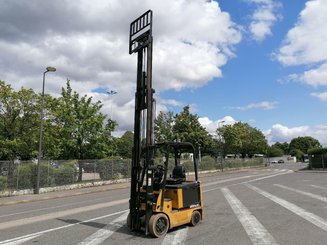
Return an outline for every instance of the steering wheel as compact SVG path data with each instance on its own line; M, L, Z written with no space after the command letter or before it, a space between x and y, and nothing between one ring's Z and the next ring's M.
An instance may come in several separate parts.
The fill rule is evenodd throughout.
M156 165L155 175L155 179L157 182L158 183L162 183L162 182L164 178L164 173L165 167L163 165L157 164L159 165Z

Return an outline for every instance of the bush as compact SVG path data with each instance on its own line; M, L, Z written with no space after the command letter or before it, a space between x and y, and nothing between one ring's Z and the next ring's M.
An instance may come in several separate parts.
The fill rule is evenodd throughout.
M2 191L6 189L7 187L7 177L5 176L0 176L0 191Z
M54 181L56 185L61 185L72 184L76 182L78 173L75 166L74 167L74 163L66 163L68 164L63 164L61 165L57 168L53 169L53 171Z
M118 159L102 159L97 162L97 171L99 175L102 180L110 180L114 179L125 178L130 176L131 162L130 160Z
M212 170L217 168L217 162L216 164L215 159L209 156L205 156L201 158L203 159L202 160L200 164L199 165L199 169L202 170Z
M23 164L18 166L14 171L12 180L10 184L10 187L14 189L31 189L34 187L35 179L35 175L34 177L36 165L34 164L29 163L27 164Z
M19 166L15 168L12 179L11 180L10 187L16 189L31 189L35 188L36 182L36 178L37 164L33 163L28 163L20 165ZM40 170L39 187L53 186L54 184L53 171L54 168L46 162L41 162L40 165Z

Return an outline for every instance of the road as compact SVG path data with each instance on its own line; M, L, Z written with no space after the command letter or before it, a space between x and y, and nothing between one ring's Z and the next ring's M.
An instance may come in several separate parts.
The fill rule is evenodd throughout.
M247 169L239 171L210 174L200 177L203 184L203 196L205 213L203 222L195 227L184 226L168 233L165 238L157 239L140 234L129 232L125 224L128 207L129 189L122 189L88 194L5 206L0 206L0 244L61 244L158 244L250 244L326 244L327 238L327 173L320 172L296 171L305 165L297 164L280 164L263 168Z

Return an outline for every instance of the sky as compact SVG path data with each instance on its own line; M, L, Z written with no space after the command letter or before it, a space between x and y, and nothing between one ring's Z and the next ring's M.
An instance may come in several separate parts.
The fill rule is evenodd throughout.
M220 126L241 121L261 130L266 136L270 144L277 142L288 142L295 137L311 135L327 147L327 61L327 27L327 2L323 0L300 0L292 1L270 0L168 0L164 1L156 0L47 0L0 0L0 78L17 90L22 87L31 88L41 93L43 73L48 66L54 66L58 71L46 74L46 93L59 97L61 89L69 78L73 89L82 95L86 94L103 103L103 113L120 123L116 133L120 135L127 130L133 130L134 99L136 83L136 54L129 55L129 26L132 21L149 9L153 10L153 86L156 92L157 112L166 111L181 112L185 105L190 105L192 113L197 114L202 125L212 134ZM108 95L107 91L117 92Z

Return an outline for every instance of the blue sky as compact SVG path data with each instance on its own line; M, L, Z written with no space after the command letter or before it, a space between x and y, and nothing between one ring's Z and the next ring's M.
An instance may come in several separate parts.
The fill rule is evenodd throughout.
M223 76L212 80L205 86L196 90L168 91L161 95L164 98L177 98L196 107L194 111L201 117L208 117L214 121L221 120L227 115L238 121L246 122L269 135L272 125L280 124L290 129L301 127L313 127L326 123L326 114L322 113L326 110L326 102L319 100L310 94L318 89L303 83L289 80L288 75L302 73L308 68L304 65L288 66L279 62L275 56L278 49L282 46L287 34L298 22L300 13L305 7L306 1L273 1L279 5L275 10L276 20L271 27L271 34L260 40L255 40L251 34L245 31L243 33L243 40L235 46L235 57L222 67ZM255 5L248 1L232 1L224 0L219 2L221 9L229 13L233 21L243 27L249 26ZM305 130L297 135L302 136L307 134ZM275 140L283 140L283 137L275 137ZM285 142L290 139L285 135ZM177 109L171 106L171 110ZM291 137L296 137L293 133Z
M91 2L87 0L55 0L49 1L29 0L28 4L20 0L10 1L0 1L0 79L5 81L15 89L19 89L24 86L39 92L43 72L47 66L57 67L56 73L47 73L46 92L58 97L67 78L71 80L73 89L103 102L103 112L119 122L118 135L133 128L133 119L136 70L136 55L128 55L128 39L130 22L147 10L152 8L154 15L153 32L154 36L153 77L157 103L157 110L180 112L185 105L190 105L193 112L198 115L202 124L212 134L220 123L231 124L241 120L261 130L267 137L270 143L289 141L295 137L308 135L317 138L322 144L327 145L327 125L325 112L327 105L327 48L325 44L327 37L327 4L325 0L292 1L270 0L219 0L215 1L199 0L133 0L95 0ZM109 95L105 92L112 90L118 93Z

